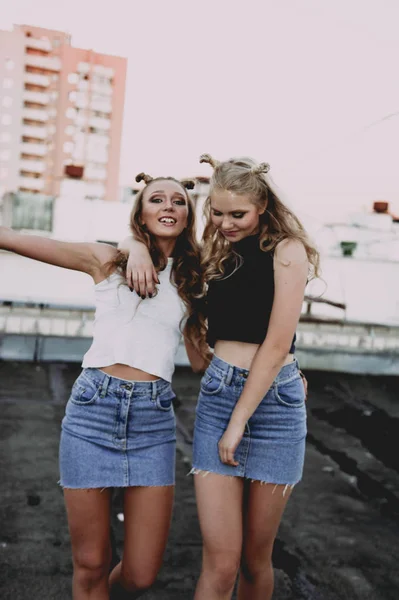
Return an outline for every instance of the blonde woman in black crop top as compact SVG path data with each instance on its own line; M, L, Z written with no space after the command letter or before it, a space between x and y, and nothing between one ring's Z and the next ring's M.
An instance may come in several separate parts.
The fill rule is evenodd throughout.
M204 545L202 569L194 600L230 599L239 572L238 600L271 600L273 590L272 547L283 512L292 490L302 477L306 431L305 391L295 354L295 333L301 310L308 276L318 274L318 255L299 220L277 196L268 175L269 165L244 158L219 162L204 154L200 159L213 167L209 197L206 204L207 222L204 233L202 262L208 286L207 298L208 342L214 349L214 356L202 379L196 414L193 454L193 469L199 517ZM136 253L130 260L135 279L146 260Z

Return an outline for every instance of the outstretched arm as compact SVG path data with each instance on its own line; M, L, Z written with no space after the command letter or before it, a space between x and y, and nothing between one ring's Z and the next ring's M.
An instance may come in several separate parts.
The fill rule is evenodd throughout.
M222 461L235 466L239 463L234 460L234 453L242 437L246 423L253 414L272 384L282 366L291 346L301 312L308 272L308 261L304 246L299 242L292 240L284 240L276 247L274 263L274 273L275 289L273 306L267 333L265 340L259 348L252 363L249 374L242 393L231 416L230 421L225 433L219 443L219 451Z
M150 254L146 245L136 240L130 235L119 244L118 249L129 257L126 270L126 276L127 282L130 288L135 290L137 294L144 298L148 295L150 297L155 294L155 284L159 284L158 276L153 264Z
M0 248L11 251L20 255L46 263L65 268L84 272L90 274L96 282L101 281L104 277L103 266L115 256L116 251L113 247L106 244L90 243L75 243L59 241L34 235L22 234L11 229L0 227Z

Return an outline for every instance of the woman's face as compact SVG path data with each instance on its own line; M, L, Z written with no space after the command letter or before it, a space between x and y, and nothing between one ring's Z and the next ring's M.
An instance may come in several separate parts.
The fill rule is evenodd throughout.
M141 222L145 224L150 233L160 238L177 238L182 232L187 225L188 221L189 210L187 198L182 186L176 182L168 180L158 180L148 185L144 191L142 201Z
M213 224L227 240L234 243L248 236L255 234L259 231L259 217L266 210L260 208L253 203L248 195L243 195L225 190L216 189L212 193L210 199L210 217Z

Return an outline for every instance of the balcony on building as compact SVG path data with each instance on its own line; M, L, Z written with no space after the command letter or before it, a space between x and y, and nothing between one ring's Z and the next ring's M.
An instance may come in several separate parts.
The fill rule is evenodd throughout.
M33 156L37 156L41 157L47 155L47 148L46 144L35 143L29 142L23 142L20 146L20 154L28 155Z
M90 85L88 80L79 80L78 85L77 83L76 89L81 92L89 91L88 90L90 86Z
M47 71L52 71L56 72L60 71L61 66L61 62L58 57L48 56L41 56L29 54L25 54L25 61L26 65L27 65L43 69Z
M89 148L105 148L109 145L110 139L109 132L105 131L101 131L91 127L89 128L88 145Z
M24 74L24 83L26 84L40 86L44 88L47 88L50 84L50 79L48 76L34 73L26 72Z
M22 118L26 120L44 122L48 121L49 117L47 111L43 109L23 108L22 111Z
M29 173L29 172L35 174L40 174L44 172L46 167L45 162L41 160L34 160L21 159L19 162L19 166L20 170Z
M46 105L48 104L50 99L49 94L42 92L26 90L24 90L23 93L22 97L24 102L30 102L42 105Z
M19 179L18 184L20 189L26 190L39 191L43 189L45 184L44 180L40 178L25 176L20 176Z
M102 182L100 181L105 181L107 177L107 172L105 168L96 167L92 166L88 166L85 170L85 178L88 180Z
M29 36L26 36L25 41L25 47L27 48L44 51L45 52L50 52L52 49L51 43L49 39L44 38L40 39Z
M46 139L47 135L47 128L42 126L35 126L27 125L23 124L22 129L22 136L25 137L38 139L42 140Z
M90 109L94 111L98 111L103 113L110 114L112 111L112 104L108 98L103 98L105 99L98 100L100 99L92 100L90 104Z
M113 92L113 88L111 84L109 83L92 83L91 87L91 91L94 93L107 97L112 96Z
M107 67L103 65L94 65L93 67L93 71L94 73L104 77L110 79L114 76L114 69L111 67Z
M111 124L110 120L105 118L97 117L93 116L89 118L89 126L94 128L95 129L99 130L108 131L110 128Z

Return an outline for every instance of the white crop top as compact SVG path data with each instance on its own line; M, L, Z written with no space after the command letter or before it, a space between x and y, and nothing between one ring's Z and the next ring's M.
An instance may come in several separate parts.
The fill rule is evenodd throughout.
M181 321L185 314L185 306L178 294L177 289L170 280L173 258L169 258L166 268L158 273L159 283L157 296L143 300L127 286L124 277L115 272L105 280L95 285L95 295L96 307L92 345L83 358L82 368L99 368L121 363L142 370L170 382L174 371L174 359L181 337Z

